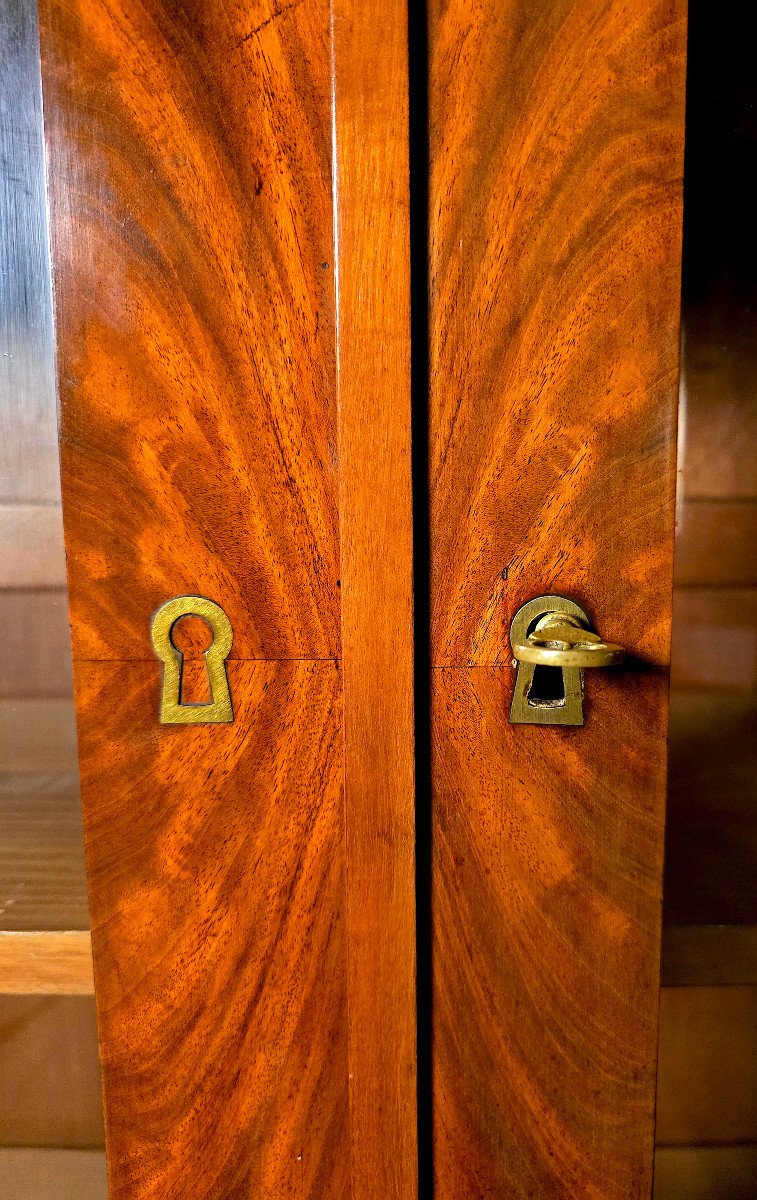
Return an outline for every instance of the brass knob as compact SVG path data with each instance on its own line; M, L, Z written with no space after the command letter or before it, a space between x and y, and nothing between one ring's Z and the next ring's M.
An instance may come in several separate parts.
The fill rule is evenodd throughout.
M558 612L550 612L540 618L524 642L512 643L512 652L515 659L522 662L546 666L584 668L605 667L621 663L625 656L625 648L619 645L605 642L595 633L589 630L574 615Z

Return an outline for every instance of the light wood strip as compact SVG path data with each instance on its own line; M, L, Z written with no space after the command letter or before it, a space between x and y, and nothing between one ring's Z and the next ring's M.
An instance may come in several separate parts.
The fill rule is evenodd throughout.
M59 932L0 932L0 995L19 994L84 995L94 994L91 940L89 931L63 931Z
M340 510L346 780L350 1091L353 1200L412 1200L417 1191L414 850L412 523L410 444L409 213L407 12L403 0L335 0L333 9L338 283L338 380L341 477Z

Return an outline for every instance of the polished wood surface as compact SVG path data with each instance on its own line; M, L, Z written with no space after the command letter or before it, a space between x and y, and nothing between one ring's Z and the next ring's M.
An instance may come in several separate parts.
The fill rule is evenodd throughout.
M651 1191L673 527L685 30L681 0L651 0L629 7L614 0L486 3L477 7L434 0L430 6L430 251L432 660L433 666L434 1156L437 1197L642 1198ZM587 673L584 728L568 729L508 725L514 675L508 643L509 621L522 602L551 590L584 604L601 635L627 645L631 659L622 671Z
M339 654L338 483L334 339L329 20L325 0L286 7L196 2L179 11L164 3L137 8L125 2L105 11L90 0L67 5L50 0L40 7L61 412L61 447L74 657L84 660L151 660L148 615L170 596L195 593L221 601L235 632L232 658L332 658Z
M339 629L332 224L330 196L330 63L327 9L315 0L268 22L265 12L198 5L192 11L47 5L41 15L62 416L62 462L83 797L111 1197L345 1196L349 1189L343 771ZM165 598L195 591L222 602L235 632L229 675L237 719L230 726L174 728L157 725L159 669L149 643L149 615Z
M380 40L367 12L344 1L332 15L324 0L291 5L99 5L48 0L41 15L61 401L63 478L83 802L112 1199L344 1198L412 1197L416 1186L412 685L406 120L407 80L403 10L396 6ZM224 606L235 635L227 669L236 718L231 725L170 727L156 721L160 672L149 642L150 614L171 595L202 593ZM203 630L189 620L176 634L186 664L183 701L203 701ZM377 74L387 94L386 103L365 106ZM364 298L381 284L385 293L372 309Z
M350 1101L354 1200L412 1200L417 1194L415 963L415 871L411 445L410 364L410 313L407 18L405 0L337 0L333 6L336 215L338 268L337 351L339 415L342 632L345 708Z
M155 670L151 664L79 664L77 672L82 777L111 1189L112 1196L275 1196L346 1196L349 1188L345 931L340 676L334 663L234 663L228 667L237 720L231 725L194 727L186 739L182 727L158 726L155 719ZM118 771L112 765L112 746L118 745Z

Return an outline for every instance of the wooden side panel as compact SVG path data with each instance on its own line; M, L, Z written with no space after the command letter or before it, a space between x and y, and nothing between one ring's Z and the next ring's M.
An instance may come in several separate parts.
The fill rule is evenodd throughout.
M341 487L342 619L345 709L351 1128L353 1141L353 1195L356 1200L412 1200L417 1194L415 935L414 758L410 352L410 316L407 15L405 0L335 0L333 9L338 271L338 383Z
M434 1155L438 1199L499 1196L619 1200L650 1196L651 1183L674 498L685 29L683 0L506 0L477 6L432 0L430 11L431 532L433 705ZM509 621L522 602L552 590L584 604L601 634L630 648L628 669L588 676L583 729L508 725L514 676L508 641Z

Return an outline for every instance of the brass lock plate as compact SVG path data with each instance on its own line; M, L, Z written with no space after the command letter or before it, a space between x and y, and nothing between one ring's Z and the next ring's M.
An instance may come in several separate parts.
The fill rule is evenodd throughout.
M159 709L159 723L188 725L232 723L234 719L233 709L226 669L226 661L233 642L233 631L228 617L220 605L202 596L180 596L167 601L153 615L151 627L151 640L156 655L164 666ZM207 621L213 635L213 642L204 653L210 687L211 702L202 704L182 704L181 698L182 655L172 643L171 634L174 625L185 616L197 616Z
M540 666L531 662L517 661L516 677L509 718L511 724L525 724L581 726L584 722L583 711L583 672L578 666ZM590 625L589 618L583 609L573 601L556 595L544 595L529 601L518 610L511 623L510 640L512 645L522 645L541 619L550 614L560 613L577 620L588 630Z

